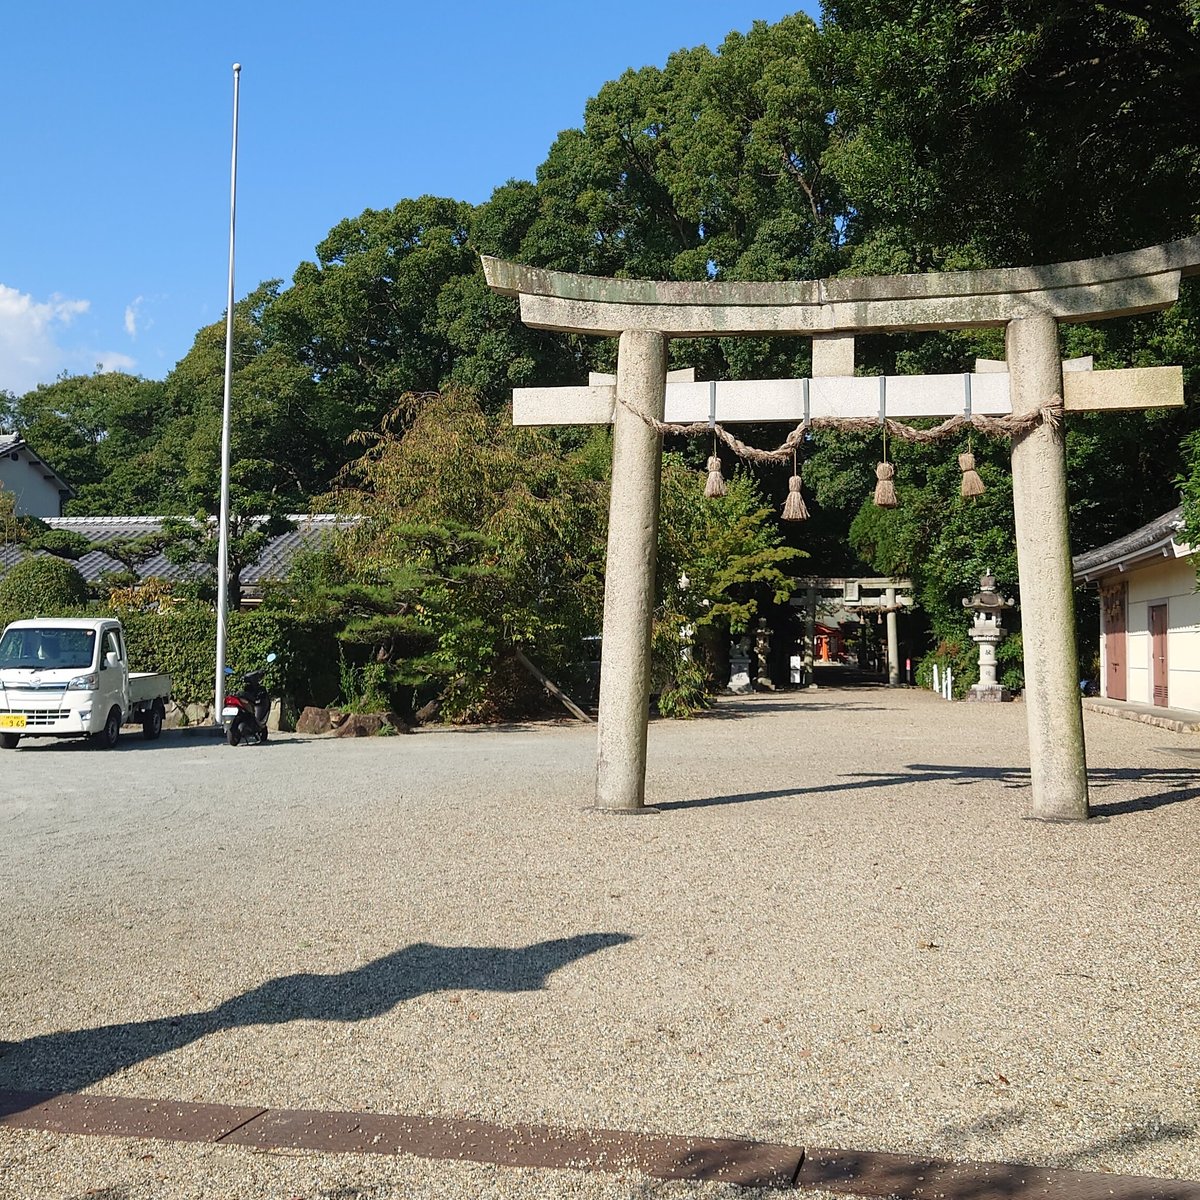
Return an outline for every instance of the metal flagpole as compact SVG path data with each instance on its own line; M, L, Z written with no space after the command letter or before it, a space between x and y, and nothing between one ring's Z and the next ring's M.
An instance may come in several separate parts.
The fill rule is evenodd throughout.
M216 658L213 719L215 725L221 725L225 691L225 665L228 594L229 488L232 365L234 329L234 261L240 65L236 62L233 66L233 118L231 174L227 311L221 451L221 472L219 526Z

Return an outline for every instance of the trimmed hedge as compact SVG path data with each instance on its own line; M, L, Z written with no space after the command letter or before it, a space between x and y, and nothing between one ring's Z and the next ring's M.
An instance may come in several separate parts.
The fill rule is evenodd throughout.
M24 559L9 570L0 581L0 609L20 607L45 611L85 605L88 599L87 583L77 568L63 559L50 556L35 556Z
M268 670L263 683L272 695L284 696L300 708L309 704L326 705L336 700L339 689L339 644L336 638L337 625L273 610L256 609L229 613L226 658L237 682L243 673L265 664L266 655L273 650L278 657ZM178 704L211 703L214 693L216 613L200 608L158 612L120 612L78 608L60 611L52 615L97 617L116 615L124 626L131 669L138 671L162 671L172 675L172 697ZM44 610L38 613L13 611L0 613L0 628L21 617L51 615Z

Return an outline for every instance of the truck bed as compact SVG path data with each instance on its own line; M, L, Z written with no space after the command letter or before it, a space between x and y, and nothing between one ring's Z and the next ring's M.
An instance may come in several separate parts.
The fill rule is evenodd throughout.
M128 689L130 706L147 703L156 699L167 700L171 691L171 677L168 673L148 672L130 673L128 677Z

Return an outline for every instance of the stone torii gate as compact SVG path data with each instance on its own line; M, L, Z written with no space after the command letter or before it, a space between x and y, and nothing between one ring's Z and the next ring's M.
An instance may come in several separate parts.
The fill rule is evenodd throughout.
M601 278L537 269L483 256L486 281L497 292L519 297L522 322L534 328L620 338L616 385L518 390L514 396L514 421L529 424L613 423L613 459L603 632L596 801L600 809L632 813L644 807L651 626L653 609L662 435L650 421L791 421L821 416L947 416L961 412L1035 414L1061 396L1066 412L1182 405L1182 371L1176 367L1063 373L1058 346L1058 322L1083 322L1161 310L1177 300L1181 276L1200 274L1200 236L1133 252L1040 267L778 283L668 282ZM1081 705L1074 660L1072 579L1067 524L1065 432L1060 423L1045 421L1012 440L1012 479L1023 624L1032 792L1030 816L1048 820L1083 820L1089 815ZM855 334L1004 326L1008 371L964 376L853 378ZM740 336L801 335L813 338L813 380L700 383L667 381L667 342L672 338Z

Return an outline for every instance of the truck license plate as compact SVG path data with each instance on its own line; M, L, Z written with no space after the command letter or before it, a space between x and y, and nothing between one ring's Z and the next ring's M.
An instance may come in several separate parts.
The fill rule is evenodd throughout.
M23 714L0 714L0 728L26 728L26 716Z

